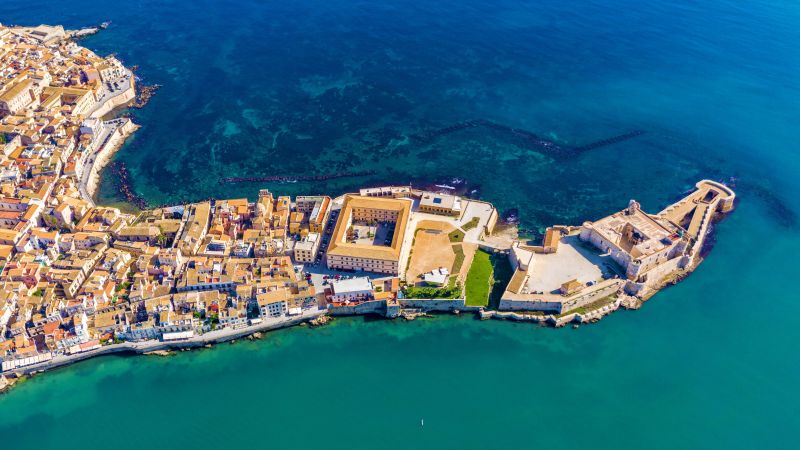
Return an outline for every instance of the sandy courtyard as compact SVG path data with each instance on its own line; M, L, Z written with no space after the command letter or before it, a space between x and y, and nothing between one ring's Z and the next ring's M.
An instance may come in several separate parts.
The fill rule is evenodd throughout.
M453 228L446 224L444 227L438 226L433 230L422 226L426 223L422 222L416 232L415 236L414 245L411 255L411 260L406 275L406 280L410 283L416 283L420 282L420 275L440 267L444 267L450 270L455 259L455 255L448 234ZM442 222L432 222L438 224Z

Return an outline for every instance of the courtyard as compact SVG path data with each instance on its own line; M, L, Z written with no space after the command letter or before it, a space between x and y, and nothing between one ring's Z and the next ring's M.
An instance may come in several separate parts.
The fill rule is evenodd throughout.
M351 227L351 232L349 235L349 242L360 245L389 246L391 245L395 228L395 224L391 222L383 222L372 224L363 222L361 223L354 223Z
M605 278L612 278L621 271L610 256L601 253L587 244L581 241L577 235L561 237L557 252L549 254L533 254L526 290L530 293L557 293L563 283L576 279L582 283L597 282Z

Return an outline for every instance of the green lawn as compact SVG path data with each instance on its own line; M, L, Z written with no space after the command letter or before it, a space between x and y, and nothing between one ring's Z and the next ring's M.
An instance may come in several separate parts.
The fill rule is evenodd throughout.
M466 285L466 305L471 306L487 306L489 301L489 294L492 283L493 267L490 253L482 250L477 250L474 256L473 261L467 276Z
M601 308L612 303L616 300L617 296L616 294L613 294L594 301L588 304L563 313L558 315L558 317L562 317L571 314L575 313L580 314L584 314Z
M474 216L471 220L463 225L462 228L464 231L468 231L476 227L478 227L477 226L479 222L479 218Z
M452 278L453 282L449 282L447 286L439 287L431 287L407 286L404 290L405 298L420 299L450 299L459 298L461 295L461 287L455 282L455 278Z
M451 272L455 277L459 274L465 258L465 256L462 245L458 244L453 246L453 250L455 254L455 258Z
M457 229L449 233L449 238L451 242L455 243L459 243L463 241L464 237L464 233L461 229Z

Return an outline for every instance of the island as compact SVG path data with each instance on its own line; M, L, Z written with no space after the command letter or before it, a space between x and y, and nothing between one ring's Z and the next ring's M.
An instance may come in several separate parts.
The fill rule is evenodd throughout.
M335 197L326 195L282 196L262 188L255 199L222 199L141 209L132 213L94 203L100 171L137 126L127 117L107 118L111 112L137 100L137 77L114 56L100 57L73 40L90 32L67 32L61 27L0 27L0 284L0 391L21 377L100 355L121 352L163 355L177 349L195 348L258 335L269 330L306 323L318 327L337 315L376 315L409 320L434 313L475 314L484 319L507 319L557 326L593 322L620 308L635 309L660 289L679 281L694 270L708 252L712 224L734 208L736 194L723 183L703 179L681 199L655 214L644 212L638 202L609 206L609 216L580 224L550 226L543 234L542 243L520 239L514 225L504 224L492 203L456 195L447 186L424 190L410 185L370 187Z

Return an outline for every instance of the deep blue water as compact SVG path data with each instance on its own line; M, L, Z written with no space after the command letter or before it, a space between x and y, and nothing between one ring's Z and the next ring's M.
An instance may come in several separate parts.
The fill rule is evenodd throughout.
M525 224L540 228L558 220L576 221L609 211L634 195L655 210L702 176L724 179L734 176L777 192L783 202L791 200L792 175L798 173L796 113L799 95L795 75L800 67L799 7L785 2L699 2L581 1L566 6L560 1L514 2L465 1L446 4L415 1L398 2L310 1L293 2L133 1L109 5L93 1L6 1L0 11L5 21L15 23L58 22L75 27L112 19L112 27L84 43L102 54L116 53L129 65L137 64L144 82L164 85L147 108L133 113L144 128L119 156L132 172L135 189L153 204L211 197L253 196L265 183L219 185L223 176L299 175L374 170L375 175L322 182L266 185L276 191L291 193L343 192L369 183L446 181L464 177L477 194L506 209L519 208ZM527 130L571 147L637 129L648 132L642 137L569 159L543 154L505 134L482 129L454 133L430 143L416 142L413 136L469 119L484 119ZM115 184L107 175L100 197L109 202L116 198Z
M0 6L0 21L21 24L60 23L72 28L113 20L110 28L82 42L101 54L116 53L148 83L164 85L145 109L131 112L142 128L116 157L130 169L135 190L153 204L211 197L251 196L265 186L278 193L339 193L382 181L425 183L464 178L474 194L507 210L518 208L524 227L540 230L553 223L578 223L622 208L632 196L655 213L701 178L734 179L740 199L736 212L717 227L717 245L698 271L678 286L664 291L638 312L617 314L592 327L554 331L513 324L447 319L411 324L345 322L321 333L290 329L262 342L177 357L172 363L109 357L40 377L0 400L0 436L14 448L37 448L31 435L44 434L48 446L75 447L60 436L74 433L96 446L113 441L116 447L191 445L196 448L300 445L345 448L508 448L513 447L792 448L791 432L799 428L795 383L800 377L796 346L798 307L791 288L797 266L800 91L800 5L782 1L462 1L458 2L252 1L99 1L5 0ZM426 143L413 137L473 118L524 129L568 148L638 129L645 135L572 157L543 152L509 133L470 128ZM375 171L375 175L322 182L219 184L223 176L313 175L333 171ZM128 422L108 418L133 417L153 438L118 440ZM226 441L206 437L196 425L206 419L231 433ZM106 173L99 199L117 202L115 179ZM101 432L86 427L85 417L104 418ZM308 433L308 422L323 423L323 432ZM424 436L416 428L420 415L427 417ZM273 438L264 442L261 427Z

